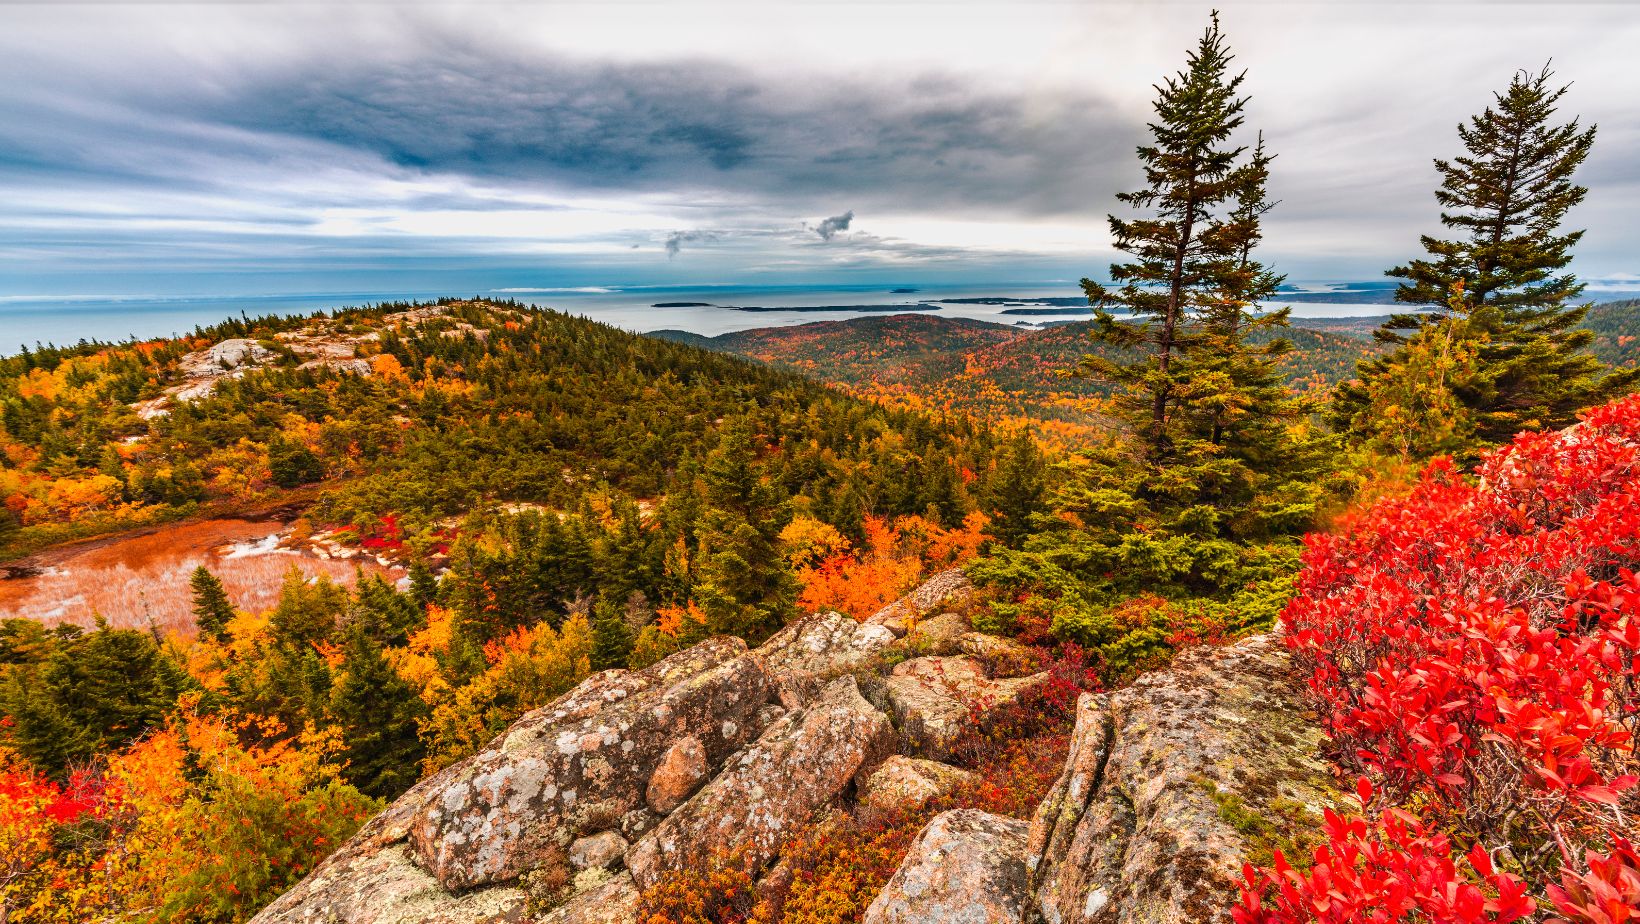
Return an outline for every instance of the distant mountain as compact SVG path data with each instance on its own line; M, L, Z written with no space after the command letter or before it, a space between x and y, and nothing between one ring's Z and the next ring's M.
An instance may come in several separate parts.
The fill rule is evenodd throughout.
M1596 339L1590 349L1603 361L1612 366L1633 366L1640 362L1640 298L1595 305L1582 325L1596 333Z
M976 320L922 315L894 315L741 331L710 337L679 331L656 331L653 336L762 361L844 387L854 393L912 407L973 412L992 419L1024 418L1070 437L1100 426L1098 407L1109 388L1100 382L1067 376L1084 354L1109 351L1091 340L1092 321L1066 322L1042 329L1025 329ZM1374 348L1366 334L1382 319L1340 319L1346 332L1296 327L1284 333L1297 348L1281 363L1290 383L1301 388L1327 388L1353 374L1356 360Z

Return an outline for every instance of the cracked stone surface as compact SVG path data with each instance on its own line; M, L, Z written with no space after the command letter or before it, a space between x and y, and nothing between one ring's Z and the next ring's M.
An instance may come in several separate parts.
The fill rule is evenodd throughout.
M856 816L866 824L899 812L913 810L974 780L974 774L942 763L895 754L857 785L858 793Z
M1047 924L1182 924L1186 922L1227 922L1242 864L1255 845L1224 817L1220 802L1231 803L1290 831L1313 827L1335 795L1320 757L1321 730L1304 718L1302 691L1279 636L1266 633L1227 647L1197 649L1181 655L1170 668L1140 677L1132 686L1108 695L1085 694L1079 701L1068 765L1032 819L1027 855L1037 911Z
M940 813L924 828L903 862L867 910L862 924L1024 924L1029 906L1028 879L1025 857L1028 823L972 809L961 809Z
M756 719L771 694L771 680L741 640L715 637L639 672L607 671L591 677L556 701L523 717L484 750L419 783L370 822L301 883L255 917L256 924L413 924L470 924L522 920L527 896L512 882L526 872L566 884L575 877L570 847L581 840L585 859L599 845L606 863L615 839L585 840L613 830L630 837L650 830L658 820L646 804L648 783L659 762L677 740L693 736L701 745L708 767L715 769L761 732Z
M757 649L756 653L772 675L781 676L794 673L810 675L823 680L852 670L865 663L894 642L895 636L884 626L859 622L849 616L832 611L817 613L800 619L785 627Z
M783 716L753 744L727 765L722 773L666 819L627 855L627 864L640 888L650 886L667 874L733 857L751 872L773 859L794 829L842 794L858 773L869 769L893 751L894 735L888 719L862 698L852 677L843 677L829 683L810 707Z
M883 608L863 622L886 627L897 637L903 637L916 620L944 610L958 609L966 605L973 595L973 586L961 569L951 569L934 575L909 594Z
M977 720L983 723L987 714L1014 701L1026 691L1046 681L1046 673L1017 678L992 680L981 662L969 656L915 658L896 665L887 682L887 698L896 722L905 737L908 754L933 760L947 759L960 738Z

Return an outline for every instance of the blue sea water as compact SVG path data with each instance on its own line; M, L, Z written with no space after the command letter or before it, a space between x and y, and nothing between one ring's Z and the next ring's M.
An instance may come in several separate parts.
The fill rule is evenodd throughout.
M345 292L302 295L181 297L41 297L0 295L0 354L8 355L37 343L71 344L83 340L117 341L175 335L237 315L296 314L383 301L429 300L442 296L511 298L580 315L634 331L677 329L710 335L745 329L859 317L867 313L841 306L873 306L886 313L933 305L931 314L975 319L1023 327L1086 315L1069 308L1062 314L1006 314L1007 305L959 304L943 300L1006 296L1024 299L1077 297L1079 290L1074 285L999 283L957 286L776 286L580 287L560 289L501 288L475 292ZM1385 314L1388 308L1379 305L1294 303L1295 315L1309 317L1341 317ZM697 303L700 307L653 307L658 303ZM833 306L825 311L799 310L817 306ZM736 310L756 306L758 311Z

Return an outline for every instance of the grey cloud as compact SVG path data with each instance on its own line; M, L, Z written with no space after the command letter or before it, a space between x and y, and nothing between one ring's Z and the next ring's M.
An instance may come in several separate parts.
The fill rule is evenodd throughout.
M670 232L664 241L663 246L669 260L675 257L681 252L684 243L693 242L715 240L718 236L712 232L696 230Z
M825 218L812 229L824 240L829 241L839 232L848 230L854 218L854 210L849 210L843 214Z
M452 174L501 183L542 183L568 190L779 196L801 214L816 201L842 194L880 210L944 210L996 217L1064 214L1082 209L1088 189L1110 188L1115 164L1124 164L1141 128L1097 94L1027 98L952 76L896 80L839 79L823 86L789 85L732 65L707 62L621 64L508 58L500 54L430 47L422 54L390 60L327 61L246 70L199 89L103 87L145 125L210 126L244 145L277 141L305 152L316 146L377 158L406 173Z

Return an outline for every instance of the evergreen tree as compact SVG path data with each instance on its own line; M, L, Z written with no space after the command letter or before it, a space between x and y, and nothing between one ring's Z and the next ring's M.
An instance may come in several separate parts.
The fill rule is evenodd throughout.
M1250 158L1230 138L1242 126L1247 98L1239 93L1246 73L1230 74L1232 59L1215 15L1181 72L1160 84L1149 144L1138 147L1147 187L1117 197L1143 214L1133 218L1108 217L1116 247L1133 258L1109 268L1115 290L1084 278L1082 285L1097 314L1096 339L1114 347L1143 350L1147 355L1135 362L1119 363L1095 354L1083 358L1081 372L1122 385L1116 407L1143 444L1145 457L1152 465L1215 452L1233 420L1290 415L1270 389L1269 359L1288 346L1279 340L1263 351L1252 351L1245 341L1252 327L1286 325L1286 313L1254 314L1257 301L1272 295L1281 279L1252 258L1262 214L1270 208L1264 192L1270 158L1261 142ZM1111 310L1123 311L1135 320L1118 320Z
M999 465L991 504L998 516L991 527L992 534L1007 547L1017 547L1034 529L1032 518L1047 509L1046 500L1047 488L1044 459L1030 432L1022 429L1009 446Z
M363 624L355 624L348 634L340 676L331 692L330 714L343 733L346 763L344 777L364 793L389 800L396 797L417 781L424 748L418 736L418 721L427 711L415 689L398 675L385 658L381 647Z
M409 595L417 607L423 612L431 605L437 602L439 585L438 579L424 562L418 559L410 565L408 578L410 582Z
M742 416L725 425L718 448L708 457L704 473L706 511L702 519L694 595L709 620L704 630L714 634L731 634L756 641L774 631L792 614L796 591L795 581L781 556L778 535L790 518L788 505L771 479L764 478L757 465L750 419Z
M228 641L227 625L234 616L234 609L219 579L203 565L196 568L189 580L193 603L192 611L199 633L220 642Z
M1360 385L1361 403L1347 426L1373 452L1409 459L1425 459L1441 454L1457 453L1474 444L1474 421L1472 412L1458 398L1459 393L1477 393L1485 389L1488 370L1478 361L1483 344L1479 334L1481 317L1467 316L1455 307L1452 315L1417 331L1400 348L1377 365L1376 372ZM1460 286L1452 298L1455 306L1463 304Z
M1519 431L1569 425L1579 409L1631 388L1640 371L1628 370L1600 375L1603 365L1586 351L1594 334L1579 327L1589 307L1571 304L1585 288L1567 269L1582 232L1561 229L1566 215L1588 192L1573 177L1593 146L1595 126L1582 127L1577 118L1557 124L1554 113L1570 86L1557 86L1547 65L1535 75L1520 71L1485 110L1457 129L1465 153L1452 160L1434 161L1443 181L1436 193L1443 225L1458 233L1449 240L1426 235L1420 240L1428 256L1388 270L1390 276L1406 280L1395 291L1398 303L1443 307L1448 311L1395 315L1376 335L1399 348L1390 354L1360 364L1360 382L1341 388L1335 400L1334 424L1345 427L1370 420L1363 414L1386 388L1373 380L1397 374L1413 363L1404 331L1416 331L1455 315L1469 316L1468 335L1478 339L1480 374L1453 392L1472 418L1474 445L1496 445ZM1373 433L1354 428L1356 437L1370 439Z
M593 608L593 627L594 646L590 664L594 670L604 670L627 667L633 646L633 636L625 620L623 608L612 595L604 594L599 597Z
M1292 347L1283 337L1253 347L1251 334L1288 325L1287 311L1258 312L1257 305L1274 294L1283 279L1255 258L1263 217L1272 206L1266 190L1272 156L1260 138L1252 152L1229 141L1244 120L1243 73L1230 74L1231 56L1215 16L1180 72L1159 86L1150 144L1139 147L1147 188L1117 198L1147 213L1131 219L1109 217L1117 246L1135 259L1111 266L1111 276L1122 288L1113 290L1085 279L1083 285L1098 314L1097 338L1109 345L1150 348L1146 357L1124 364L1096 354L1084 357L1078 371L1124 385L1116 406L1141 448L1139 463L1148 469L1137 485L1138 499L1163 517L1182 516L1176 525L1192 535L1249 534L1271 527L1249 517L1256 497L1284 492L1316 462L1301 420L1309 408L1285 388L1275 362ZM1110 310L1119 307L1140 321L1118 320Z
M12 673L8 683L0 691L0 711L14 720L3 732L6 742L44 772L61 779L73 766L107 750L122 747L164 722L181 693L195 686L182 667L148 632L110 628L99 620L98 630L55 643L42 665Z
M364 575L360 573L356 578L356 588L347 614L350 622L363 628L379 645L403 645L411 632L425 621L424 610L418 606L410 595L399 592L378 575Z
M322 479L324 475L324 466L318 456L303 445L280 439L272 442L268 448L268 460L270 477L274 484L282 488L293 488Z

